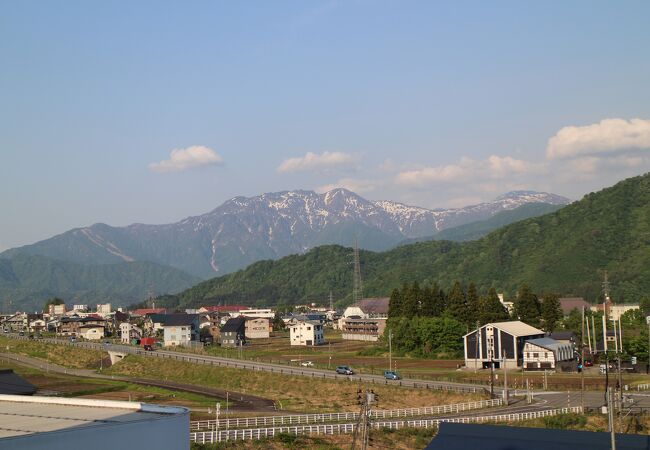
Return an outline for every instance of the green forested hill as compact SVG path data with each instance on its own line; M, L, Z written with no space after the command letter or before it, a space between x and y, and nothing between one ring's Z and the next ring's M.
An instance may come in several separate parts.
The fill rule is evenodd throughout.
M461 243L442 241L415 243L379 253L361 251L365 296L388 295L392 289L406 282L437 282L443 287L449 287L455 280L474 281L482 291L494 286L512 296L520 284L527 283L537 292L553 291L566 295L582 295L593 300L599 295L603 269L607 270L615 298L620 301L635 301L641 294L650 291L650 174L625 180L610 188L586 195L583 199L553 213L508 225L476 241ZM160 299L171 305L194 305L219 302L255 304L299 303L312 300L325 301L331 289L337 299L348 299L352 288L352 250L337 246L322 246L302 255L291 256L275 261L258 262L239 272L206 281L178 295Z
M84 303L93 304L111 302L116 306L127 305L146 298L148 290L152 288L160 292L177 292L196 283L200 280L177 269L148 262L127 262L90 266L55 260L40 256L17 255L10 259L0 258L0 311L7 312L19 310L31 311L40 310L46 299L56 296L63 298L69 305L73 303Z

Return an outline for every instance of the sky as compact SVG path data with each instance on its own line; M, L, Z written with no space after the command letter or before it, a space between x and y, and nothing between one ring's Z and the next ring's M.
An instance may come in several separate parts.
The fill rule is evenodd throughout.
M73 228L101 222L116 226L134 223L169 223L212 210L231 197L297 189L324 191L343 186L371 200L393 200L424 207L458 207L490 200L510 190L527 189L550 192L576 199L628 177L650 172L650 1L551 1L545 2L497 1L201 1L181 2L112 0L107 2L7 0L0 2L0 250L35 242Z

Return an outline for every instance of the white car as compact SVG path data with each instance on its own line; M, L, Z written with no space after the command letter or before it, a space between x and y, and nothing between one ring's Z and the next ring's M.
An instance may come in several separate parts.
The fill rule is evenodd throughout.
M305 361L301 363L301 366L308 367L312 367L314 366L313 362L309 361Z

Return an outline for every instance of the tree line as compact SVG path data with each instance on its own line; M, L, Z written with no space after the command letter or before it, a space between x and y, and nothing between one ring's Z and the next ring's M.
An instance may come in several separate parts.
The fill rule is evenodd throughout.
M392 336L392 344L398 352L429 356L445 357L460 356L463 348L462 336L469 331L487 323L514 320L520 320L533 326L551 332L559 326L563 317L558 295L553 293L544 294L541 299L526 285L521 286L513 302L512 315L502 302L494 288L490 288L485 295L480 295L475 283L470 282L465 289L460 281L456 281L447 293L437 283L420 287L419 283L405 284L399 289L394 289L390 295L387 327Z

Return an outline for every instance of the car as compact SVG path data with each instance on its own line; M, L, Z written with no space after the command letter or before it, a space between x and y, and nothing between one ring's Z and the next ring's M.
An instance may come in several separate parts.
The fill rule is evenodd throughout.
M306 367L313 367L314 365L312 361L303 361L305 362L301 362L300 365Z
M353 369L351 367L347 366L338 366L336 369L336 373L338 374L349 375L353 375L354 373Z
M385 371L384 374L385 379L392 380L400 380L401 378L397 372L393 371Z

